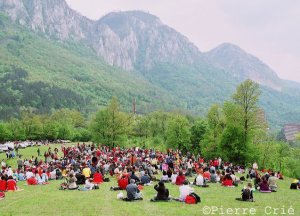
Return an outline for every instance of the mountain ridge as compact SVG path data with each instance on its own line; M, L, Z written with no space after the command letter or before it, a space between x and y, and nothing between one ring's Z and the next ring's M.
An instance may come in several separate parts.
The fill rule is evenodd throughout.
M116 94L122 98L121 102L129 107L133 97L137 97L140 102L143 112L153 111L156 107L168 110L179 109L202 115L206 113L208 107L215 103L221 103L225 100L229 100L237 85L248 77L261 84L263 92L261 104L266 111L266 115L272 125L281 125L292 116L300 121L300 115L295 107L299 107L300 95L300 88L297 83L282 81L273 70L257 58L241 49L235 45L227 44L207 52L202 52L184 36L172 28L162 23L158 17L140 11L118 12L110 13L96 21L92 21L69 8L65 1L56 1L26 0L0 0L0 10L6 13L15 23L35 33L28 33L18 27L11 27L15 33L11 36L8 31L2 31L3 39L9 42L0 44L4 56L0 61L0 66L9 63L24 67L29 73L29 78L37 81L44 80L51 83L58 83L68 89L72 89L81 96L91 96L91 102L88 106L94 110L98 105L105 105L105 101L110 97ZM18 18L16 11L29 14L27 20ZM32 42L30 38L36 38L36 42ZM65 83L60 80L65 80L73 85ZM66 9L67 14L61 13ZM51 64L57 63L56 67ZM48 60L43 62L43 58Z

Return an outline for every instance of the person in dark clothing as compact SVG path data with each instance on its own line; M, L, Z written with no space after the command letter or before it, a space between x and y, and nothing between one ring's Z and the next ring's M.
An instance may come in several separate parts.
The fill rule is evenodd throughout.
M134 182L138 182L136 183L140 182L140 180L135 174L133 170L132 173L130 177L130 179L134 179L136 181Z
M141 178L141 184L143 185L148 184L152 181L151 180L147 172L146 171L145 176L144 174Z
M124 200L126 201L141 200L142 200L141 193L136 184L135 185L135 181L136 180L132 179L130 180L130 184L128 184L126 188L127 196Z
M169 195L169 190L165 188L164 182L162 181L161 181L157 184L159 185L155 185L154 188L157 192L157 196L150 200L153 201L166 201L170 200Z

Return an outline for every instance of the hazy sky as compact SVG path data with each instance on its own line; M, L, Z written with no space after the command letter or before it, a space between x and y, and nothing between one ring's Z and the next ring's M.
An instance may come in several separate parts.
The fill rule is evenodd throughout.
M157 16L165 23L189 38L201 51L207 51L215 47L224 42L234 43L243 49L261 59L273 69L274 69L281 78L293 80L300 82L300 1L294 0L66 0L70 7L76 10L87 17L95 20L112 11L141 10L148 12Z

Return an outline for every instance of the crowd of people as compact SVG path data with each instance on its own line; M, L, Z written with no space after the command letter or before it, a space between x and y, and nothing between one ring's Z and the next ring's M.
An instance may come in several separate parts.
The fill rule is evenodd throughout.
M44 160L38 158L33 156L29 159L24 159L18 155L17 166L16 170L6 164L5 160L1 160L0 191L16 191L20 190L17 186L17 181L27 181L27 185L42 185L47 184L52 180L64 180L60 187L61 190L76 190L85 191L99 189L99 185L111 179L116 179L118 185L109 189L113 191L120 190L126 191L126 197L121 193L117 196L127 201L143 200L141 191L144 186L153 186L158 194L150 201L168 201L173 200L190 203L195 203L200 202L200 198L195 192L194 187L209 187L209 184L218 183L226 187L234 187L246 180L250 181L254 180L254 188L251 182L244 187L242 194L242 201L253 201L253 191L257 190L261 192L275 192L278 188L276 181L283 178L282 174L269 171L259 172L257 162L248 171L242 166L236 166L231 163L225 162L220 158L216 158L213 160L205 161L203 157L189 153L185 154L177 150L170 150L163 152L151 149L143 149L138 147L122 149L118 147L116 148L110 148L107 146L96 146L93 144L79 144L68 147L63 144L60 149L49 146L47 151L44 154ZM171 197L166 184L171 184L178 185L179 197ZM41 156L40 150L38 147L37 155ZM63 156L59 157L59 151L61 151Z

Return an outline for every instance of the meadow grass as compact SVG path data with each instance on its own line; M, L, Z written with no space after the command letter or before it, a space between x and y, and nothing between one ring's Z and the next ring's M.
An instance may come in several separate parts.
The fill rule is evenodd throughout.
M18 192L7 192L4 200L0 201L0 216L13 215L75 215L113 215L132 216L139 215L146 216L155 215L159 216L180 215L186 215L191 216L196 215L251 215L248 211L244 214L242 210L238 210L238 214L232 213L226 214L227 209L232 207L235 212L235 208L255 208L255 215L266 215L270 212L268 206L275 208L284 208L286 215L288 215L288 208L292 207L296 216L300 215L300 206L299 201L300 195L300 191L289 190L291 179L287 178L282 181L278 181L279 188L278 192L265 194L257 192L254 193L255 203L237 201L234 199L241 196L241 191L243 185L233 188L226 188L219 185L221 184L210 184L210 188L204 188L194 187L196 192L201 198L201 203L196 205L189 205L175 201L167 202L150 202L150 199L154 197L156 193L152 186L145 186L142 191L144 200L132 202L125 202L117 199L118 191L110 191L109 188L117 185L117 181L111 177L109 182L101 184L99 190L87 191L66 191L58 190L62 180L56 181L50 181L50 185L38 186L28 186L23 182L19 182L18 186L25 190ZM37 154L37 147L31 147L19 150L25 159ZM171 197L179 197L179 191L178 186L167 184L165 185L170 191ZM212 208L214 206L221 209L215 214L206 214L207 207ZM16 168L16 159L10 159L7 163ZM49 147L43 146L40 148L42 154ZM0 153L0 160L6 157L4 153ZM272 208L272 214L268 215L275 215ZM61 145L56 145L59 149ZM280 209L279 214L283 212ZM50 146L54 149L54 145ZM268 211L265 211L266 206Z

